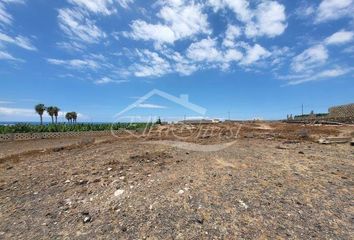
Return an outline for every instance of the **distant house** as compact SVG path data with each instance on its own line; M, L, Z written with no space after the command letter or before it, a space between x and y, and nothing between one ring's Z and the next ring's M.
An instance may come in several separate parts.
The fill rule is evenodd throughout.
M180 121L177 123L184 124L207 124L214 123L213 120L205 119L189 119L191 120L186 120Z

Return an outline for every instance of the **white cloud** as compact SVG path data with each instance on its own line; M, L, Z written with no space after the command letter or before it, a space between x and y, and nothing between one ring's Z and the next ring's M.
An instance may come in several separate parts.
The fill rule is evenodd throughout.
M258 44L256 44L252 47L247 47L247 53L245 57L242 61L241 63L244 65L250 65L260 60L260 59L264 59L272 55L271 54L268 50L267 50Z
M7 25L11 25L13 22L13 18L11 14L10 14L6 8L6 4L12 4L10 3L19 4L23 4L26 2L23 0L2 0L2 2L0 2L0 25L2 24Z
M270 57L272 66L275 66L275 70L276 69L284 65L287 61L289 59L294 56L294 54L289 47L273 47L271 50L271 55Z
M133 0L67 0L71 3L91 12L97 14L105 15L109 15L113 14L117 12L117 4L124 8L128 8L130 4L131 4L135 1Z
M230 8L235 13L238 20L243 21L241 22L246 22L250 21L252 17L252 13L250 9L249 8L249 1L245 0L208 0L209 4L213 7L215 11L217 11L226 7Z
M112 0L69 0L70 3L75 4L88 10L94 13L98 14L109 15L117 11L113 8L113 5L114 1Z
M104 77L100 79L94 82L94 83L98 85L102 85L111 83L115 83L118 84L128 82L128 80L114 80L108 77Z
M289 54L288 48L278 48L270 52L259 44L251 46L244 42L237 43L234 48L225 48L221 46L215 38L206 38L199 41L192 43L183 54L172 49L166 46L162 46L157 52L152 52L149 50L136 50L136 52L131 59L135 63L128 68L124 75L122 75L120 70L118 73L125 77L132 75L139 77L159 77L166 74L177 73L184 76L189 75L201 69L220 69L224 71L229 70L232 64L237 64L242 67L249 66L255 64L259 61L270 57L274 55L270 60L272 65L280 65L278 61L285 57L285 54Z
M329 45L334 45L343 44L352 41L354 37L354 32L350 31L346 31L343 30L339 31L330 36L331 37L326 38L325 43Z
M19 61L23 61L20 59L16 58L9 53L4 51L0 51L0 60L8 60Z
M81 41L87 43L97 43L101 39L105 38L106 34L97 26L96 26L94 21L90 19L85 12L81 10L76 8L75 9L71 9L65 8L67 9L59 9L58 18L60 28L72 39Z
M242 22L245 26L245 33L247 37L251 38L265 36L269 37L273 37L281 35L285 30L287 26L286 21L285 6L281 4L276 1L267 1L263 0L257 5L255 9L251 9L249 1L243 0L209 0L209 3L216 11L224 8L228 8L232 10L235 14L237 19Z
M61 59L47 59L47 60L50 64L57 65L61 65L68 68L77 69L86 69L84 68L92 69L94 70L99 68L101 66L96 61L89 59L82 60L82 59L61 60L59 60Z
M156 109L164 109L167 107L160 105L146 103L142 103L137 106L139 108Z
M0 116L4 116L19 117L32 117L36 116L36 114L34 110L32 109L14 108L2 107L0 107Z
M57 45L59 48L66 50L70 52L81 52L85 49L85 45L84 45L81 43L73 41L69 41L71 42L58 42Z
M231 48L235 46L235 39L241 35L241 29L237 26L233 26L235 25L228 24L227 29L225 33L225 37L223 41L223 45L226 47L230 47Z
M196 61L205 61L210 62L221 61L222 57L221 53L219 52L217 48L217 44L216 40L211 38L207 38L202 40L198 42L192 43L189 47L187 51L187 55L191 60Z
M137 55L139 59L140 62L135 64L131 67L131 70L136 77L152 77L161 76L171 72L171 66L169 62L165 59L161 57L158 53L149 51L150 50L145 50L141 51L137 50Z
M155 24L151 24L141 20L136 20L131 23L132 32L124 34L135 39L150 40L156 41L158 44L165 43L173 43L178 40L191 37L198 34L205 33L210 33L209 26L207 19L207 15L202 12L202 5L191 2L188 4L183 0L176 1L164 1L159 3L163 6L162 7L157 15L162 21L162 22Z
M175 71L180 74L184 76L188 76L197 71L198 69L198 68L195 64L191 63L189 64L181 62L177 62L174 66Z
M150 24L145 22L145 21L140 20L136 20L131 23L132 32L124 35L130 36L134 39L139 40L139 39L146 40L152 40L156 41L160 43L173 43L176 39L175 35L171 28L167 26L160 24Z
M177 73L184 76L190 75L198 70L198 66L194 62L177 52L169 48L164 47L159 50L159 53L148 50L136 50L133 54L133 58L134 64L127 68L127 71L122 70L117 72L122 76L126 77L130 75L133 75L137 77L157 77L168 74L173 73Z
M316 21L317 23L324 22L331 20L335 20L344 17L353 17L354 7L354 1L352 0L322 0L318 8L316 16Z
M183 57L180 53L168 48L164 48L160 50L160 53L164 55L164 57L165 57L170 60L171 68L173 70L181 75L186 76L190 75L193 73L198 70L198 66L192 61L184 56Z
M301 18L305 18L310 16L314 14L316 10L315 6L311 4L308 3L310 2L302 2L300 7L297 8L295 12L296 15Z
M20 35L15 37L12 37L0 32L0 42L3 42L13 44L18 46L19 47L26 49L26 50L35 51L37 50L36 47L33 46L29 39Z
M258 6L255 12L255 21L247 23L245 32L247 36L251 37L262 36L274 37L283 34L287 26L286 22L285 6L275 1L263 1Z
M328 52L326 48L321 44L313 46L312 46L293 58L291 66L294 71L296 72L300 72L305 70L309 70L323 64L327 61L328 57Z
M9 25L12 24L13 19L11 15L8 13L6 8L4 4L0 2L0 23L7 24Z
M6 101L0 100L0 104L11 104L15 102L10 101Z
M119 4L120 6L124 8L128 8L130 4L131 4L135 1L133 0L116 0Z
M354 53L354 46L351 46L346 48L342 51L345 53Z
M345 68L337 67L335 68L321 71L312 75L298 75L286 77L289 81L288 85L296 85L308 82L313 81L323 80L337 77L346 75L347 74L353 70L352 68Z
M171 27L172 31L175 33L176 39L181 39L187 37L192 36L199 33L209 33L209 26L207 20L207 15L202 13L202 5L196 4L192 2L188 5L185 1L178 1L182 4L173 4L164 6L160 11L158 15L161 19L163 19L167 25Z
M223 57L224 61L229 62L235 61L239 61L243 58L243 54L239 51L235 49L230 49L226 51Z

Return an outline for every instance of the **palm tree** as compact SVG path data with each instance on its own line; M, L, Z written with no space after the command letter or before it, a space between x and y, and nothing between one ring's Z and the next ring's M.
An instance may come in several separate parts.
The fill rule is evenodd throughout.
M55 107L51 106L46 108L48 114L51 118L52 122L52 124L54 124L54 120L53 115L54 117L54 112L55 108L54 110Z
M43 104L38 104L35 106L35 110L38 115L39 113L40 119L40 124L43 125L43 114L46 109L45 105Z
M59 108L55 106L54 105L53 110L55 118L55 122L57 125L57 120L60 109L61 108Z
M71 112L73 120L76 124L77 121L77 113L75 112Z
M68 113L66 113L65 117L68 121L69 124L72 119L72 115L69 111Z

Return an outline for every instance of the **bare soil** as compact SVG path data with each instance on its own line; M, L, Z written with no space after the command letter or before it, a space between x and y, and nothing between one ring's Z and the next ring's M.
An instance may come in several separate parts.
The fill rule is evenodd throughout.
M234 145L217 152L190 151L158 144L151 144L152 140L175 138L163 127L155 128L151 136L137 138L127 135L120 138L109 137L95 141L71 140L50 140L44 145L42 141L0 143L1 158L0 163L0 239L191 239L352 239L354 232L354 148L348 144L321 145L315 141L322 136L353 136L354 126L306 126L294 124L270 123L252 123L243 125ZM218 143L231 140L226 134L206 133L188 141L203 144ZM219 128L227 129L231 125L218 123ZM187 134L186 130L181 130L181 134Z

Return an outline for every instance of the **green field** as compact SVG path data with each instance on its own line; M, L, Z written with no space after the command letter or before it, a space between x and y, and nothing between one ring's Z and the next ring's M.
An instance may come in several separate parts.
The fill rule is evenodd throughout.
M18 124L10 126L0 126L0 134L15 133L27 133L50 132L71 132L92 131L116 130L122 129L135 130L141 130L152 125L151 123L126 123L104 124L89 124L85 123L75 124L68 124L65 123L61 124L38 125L28 124Z

